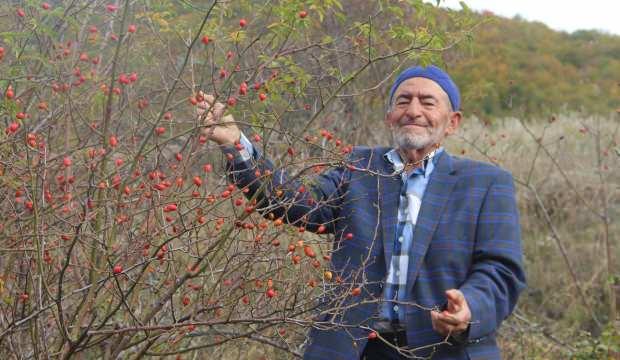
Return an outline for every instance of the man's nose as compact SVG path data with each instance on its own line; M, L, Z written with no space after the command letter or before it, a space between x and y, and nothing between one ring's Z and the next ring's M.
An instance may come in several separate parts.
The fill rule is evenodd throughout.
M417 98L413 98L408 106L406 114L413 119L414 119L422 115L422 106L420 102Z

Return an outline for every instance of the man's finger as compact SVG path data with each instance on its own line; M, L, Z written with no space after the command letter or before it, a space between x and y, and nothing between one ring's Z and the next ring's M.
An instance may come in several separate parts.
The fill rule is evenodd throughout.
M223 114L224 114L226 106L224 104L217 102L213 103L215 98L211 95L205 95L205 101L197 103L196 113L197 113L199 117L204 118L207 122L220 121Z
M438 324L442 324L452 326L457 326L463 323L456 318L445 313L435 312L434 311L431 315Z
M202 95L205 101L210 105L214 103L215 99L215 97L211 94L204 94Z
M456 312L451 312L448 310L444 311L440 313L440 317L443 319L450 319L450 321L456 321L460 324L463 324L468 325L471 320L471 314L466 306L465 306Z
M465 303L465 299L462 292L456 289L450 289L445 292L448 302L447 311L454 313L460 311Z
M439 333L443 333L443 326L439 320L437 316L438 313L435 311L431 311L431 317L433 330L434 330Z
M436 322L448 325L460 330L466 329L469 325L469 318L466 311L462 311L457 313L452 313L445 311L441 312L434 312L433 317Z
M455 289L450 289L445 292L446 295L448 299L456 303L463 303L465 300L463 293L459 290Z
M197 97L201 98L197 105L195 110L199 120L205 125L201 132L209 139L221 144L232 144L239 140L240 136L240 131L231 115L225 115L227 106L220 102L216 101L216 97L211 94L207 94L198 89Z
M440 334L446 336L453 334L458 334L464 332L469 327L465 324L453 325L445 322L439 319L432 320L432 326L435 331Z
M440 319L440 313L433 311L432 313L431 311L432 326L435 331L440 334L444 336L448 336L450 334L455 332L456 328L456 326L450 324Z
M437 313L437 317L438 321L441 321L446 323L452 325L456 326L464 322L457 317L452 314L445 312L441 312L443 313Z

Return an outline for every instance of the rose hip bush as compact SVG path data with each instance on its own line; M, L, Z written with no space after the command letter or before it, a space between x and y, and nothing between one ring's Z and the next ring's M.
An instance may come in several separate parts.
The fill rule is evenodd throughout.
M215 95L229 109L254 144L309 185L311 176L341 163L360 133L353 130L381 106L387 78L404 63L429 61L460 38L461 32L435 27L436 8L420 1L380 1L375 4L327 0L257 2L245 1L25 1L0 3L0 122L0 202L3 212L0 224L0 340L2 357L18 354L22 357L68 357L82 353L90 359L207 353L219 356L242 353L269 354L277 350L299 355L305 333L313 323L318 299L327 296L359 295L363 277L334 273L328 266L333 240L328 234L309 234L303 226L289 226L266 210L259 215L256 202L226 177L222 152L208 141L208 130L195 114L195 105L203 100L199 91ZM356 234L348 234L338 241L354 241ZM455 18L456 27L467 25L465 20Z

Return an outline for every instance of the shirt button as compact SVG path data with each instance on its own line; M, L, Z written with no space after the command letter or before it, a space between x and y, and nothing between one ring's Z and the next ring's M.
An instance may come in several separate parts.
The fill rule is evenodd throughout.
M396 312L398 312L399 307L397 306L399 305L394 305L393 310Z
M404 237L403 236L399 236L398 241L402 243L404 239Z

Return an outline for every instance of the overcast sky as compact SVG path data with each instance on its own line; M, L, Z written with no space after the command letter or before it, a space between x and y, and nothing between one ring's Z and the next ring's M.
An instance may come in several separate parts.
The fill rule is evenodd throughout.
M614 34L620 35L620 0L595 0L579 1L557 0L465 0L466 5L475 10L489 10L498 15L510 18L518 14L526 20L543 22L551 28L570 32L582 29L594 29ZM459 0L441 0L441 5L460 10Z

